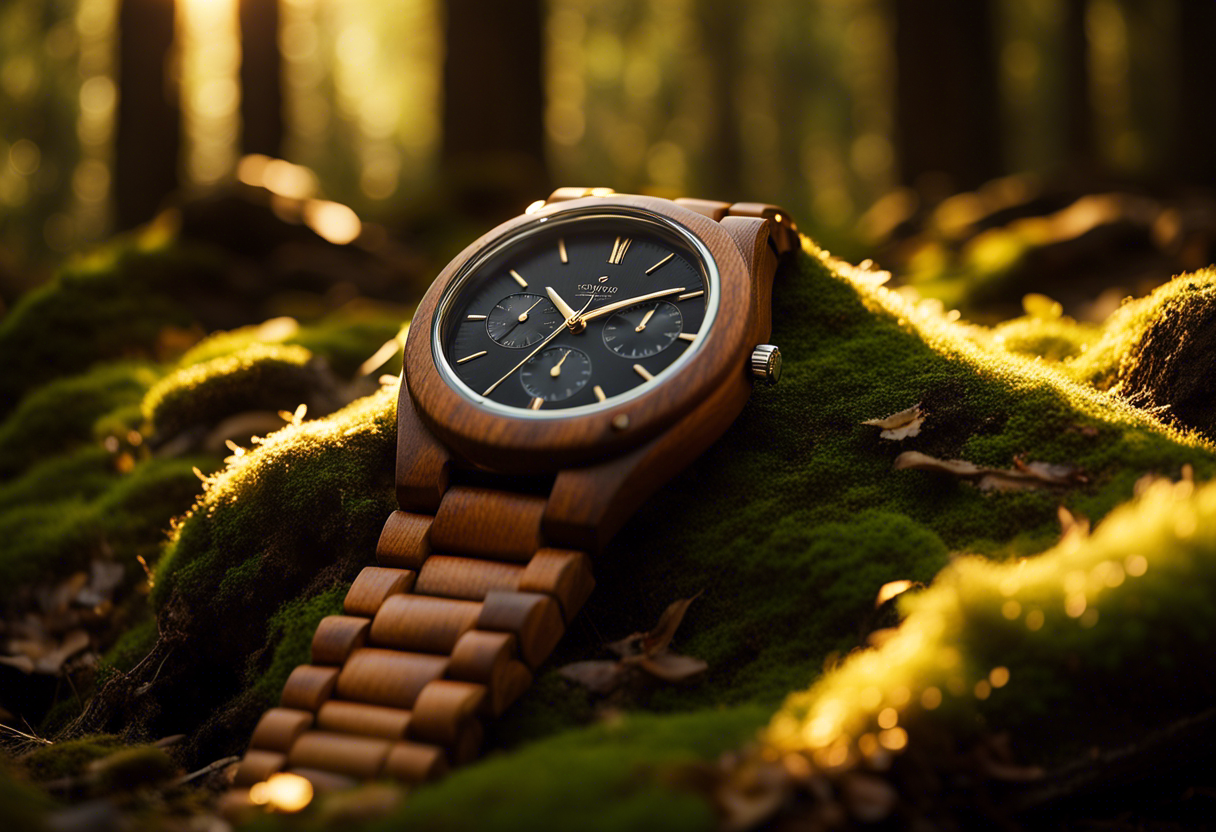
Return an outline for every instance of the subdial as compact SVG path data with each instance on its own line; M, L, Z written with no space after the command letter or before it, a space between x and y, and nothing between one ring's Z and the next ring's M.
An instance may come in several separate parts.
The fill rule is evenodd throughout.
M491 339L505 347L518 349L535 345L565 321L551 301L542 296L528 293L516 293L503 298L492 309L486 320L486 330Z
M649 357L661 352L673 343L681 333L683 326L682 314L676 306L666 301L658 300L644 302L619 311L610 316L603 326L603 340L608 349L624 358L635 359Z
M561 401L569 398L581 390L590 380L592 372L591 359L579 349L561 346L553 346L545 349L524 364L520 372L521 385L532 396L547 402Z

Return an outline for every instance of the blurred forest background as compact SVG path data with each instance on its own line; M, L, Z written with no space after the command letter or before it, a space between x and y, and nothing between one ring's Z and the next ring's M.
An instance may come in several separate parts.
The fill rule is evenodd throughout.
M1215 2L1208 0L675 0L175 0L6 0L0 4L0 299L6 306L68 254L151 219L166 202L246 182L291 199L331 199L410 242L438 266L473 235L431 234L438 217L467 219L472 230L517 213L556 184L605 185L624 191L782 203L828 248L854 259L878 254L882 266L949 279L950 263L994 214L1059 212L1087 193L1129 192L1140 200L1088 204L1062 228L1021 229L1035 245L1125 219L1144 232L1132 242L1170 255L1161 275L1207 264L1216 220L1210 190L1216 180ZM1007 265L1027 242L1006 235L964 251L971 265ZM362 227L327 201L311 223L321 236L345 243Z

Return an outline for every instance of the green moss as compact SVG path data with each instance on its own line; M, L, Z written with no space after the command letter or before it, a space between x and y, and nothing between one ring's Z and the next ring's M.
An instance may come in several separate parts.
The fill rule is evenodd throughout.
M97 778L96 787L101 794L110 795L155 787L180 773L178 768L165 751L153 746L137 746L118 751L95 762L92 766Z
M386 304L363 302L347 305L316 324L304 327L286 342L301 345L315 354L324 356L339 376L349 378L353 376L361 364L370 358L382 345L398 336L404 320L408 320L410 310ZM400 371L400 350L393 365L391 361L385 364L381 372L395 373Z
M46 502L74 494L84 499L95 498L113 483L119 475L114 466L113 455L98 445L87 445L64 454L50 457L30 467L18 477L0 484L0 514L15 506Z
M501 830L549 829L610 830L636 829L709 830L718 828L718 820L702 796L675 785L675 770L688 763L713 761L722 752L736 748L751 737L768 710L752 706L679 715L663 718L641 714L617 717L605 723L541 741L512 754L493 757L456 773L441 783L410 796L400 813L368 829Z
M108 488L93 493L86 488L81 496L70 495L72 483L47 475L46 479L29 483L25 495L52 497L52 485L61 484L64 490L46 501L13 503L0 513L0 538L7 543L0 551L0 582L19 582L65 575L86 567L94 556L117 557L124 565L131 582L142 573L136 554L152 564L156 560L172 518L187 511L201 487L194 468L214 469L219 461L209 457L148 459L126 474L107 481ZM26 482L25 478L14 483L14 488ZM65 463L68 473L74 467Z
M222 270L217 255L209 251L171 244L163 229L151 228L140 236L121 239L85 258L81 258L63 267L51 282L23 296L0 324L0 413L8 414L27 391L49 380L77 373L95 363L133 356L155 357L159 336L166 327L188 327L194 322L188 303L177 298L211 291L222 282Z
M109 675L115 672L129 672L151 652L159 636L159 628L154 617L148 616L126 630L118 640L102 658L98 670L98 680L100 684Z
M29 394L0 426L0 475L11 476L42 458L92 440L94 424L98 418L121 406L139 401L156 380L157 372L151 365L134 363L117 363L100 366L82 375L52 381Z
M321 377L309 351L297 346L254 344L234 353L185 367L164 378L149 391L143 401L143 413L158 437L170 437L191 426L213 424L225 417L249 410L294 410L297 405L313 397Z
M1145 297L1126 301L1103 325L1101 335L1091 347L1068 363L1068 371L1073 377L1102 389L1109 389L1117 383L1135 359L1139 347L1151 323L1160 317L1179 314L1188 304L1198 300L1208 301L1216 295L1216 270L1205 269L1193 274L1180 276L1161 286Z
M0 756L0 827L10 830L21 830L21 832L42 832L49 828L45 818L52 806L52 802L46 794L31 785L20 777L13 764L6 758Z
M1056 362L1074 358L1086 351L1099 333L1099 329L1092 325L1079 323L1070 318L1047 319L1031 316L1024 316L1000 324L992 329L992 338L996 345L1016 354L1042 358L1047 361Z
M308 663L313 635L319 622L326 616L341 614L347 587L343 585L330 588L313 597L295 599L282 605L269 620L266 627L268 644L275 645L272 659L268 668L251 667L247 675L247 684L254 695L268 707L276 702L291 671L298 665ZM227 583L239 569L234 569L224 578Z
M1039 556L1004 565L974 557L957 560L925 592L908 597L903 606L908 616L895 637L876 650L859 653L805 692L792 695L769 729L768 740L780 748L813 750L841 743L852 746L865 733L878 734L874 719L883 708L895 707L912 738L945 728L964 740L979 730L1015 730L1021 755L1050 762L1110 740L1120 742L1149 726L1207 708L1214 692L1216 612L1208 601L1216 581L1216 482L1200 486L1159 480L1134 501L1110 513L1091 536L1074 534ZM1067 742L1061 743L1061 721L1068 723Z
M30 778L37 782L43 782L82 775L91 763L106 756L123 747L121 739L113 734L97 734L43 746L23 756L20 761Z

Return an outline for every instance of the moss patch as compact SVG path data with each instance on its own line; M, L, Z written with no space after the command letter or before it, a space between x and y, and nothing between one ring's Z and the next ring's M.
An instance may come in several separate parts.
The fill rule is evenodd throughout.
M98 734L43 746L23 756L21 762L25 770L34 781L42 782L81 775L92 762L107 756L124 746L120 737L109 734Z

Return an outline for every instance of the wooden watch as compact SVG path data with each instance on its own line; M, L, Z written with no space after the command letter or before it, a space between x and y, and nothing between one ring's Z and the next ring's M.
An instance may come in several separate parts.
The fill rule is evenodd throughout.
M262 716L235 776L235 785L246 789L281 771L295 772L325 789L377 777L422 782L478 755L483 721L498 716L524 691L593 588L591 559L648 496L712 443L738 415L756 377L777 380L781 354L770 345L772 283L779 259L798 247L796 227L777 206L614 194L609 189L564 188L471 244L448 265L425 294L410 327L398 408L397 495L399 507L385 523L373 566L366 567L351 586L341 615L324 618L313 636L311 662L292 671L278 706Z

